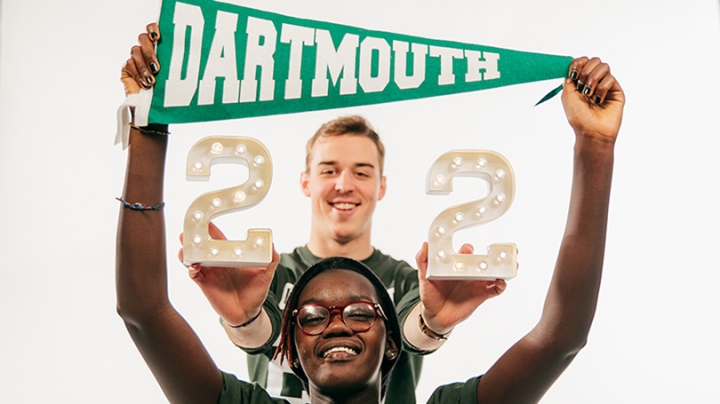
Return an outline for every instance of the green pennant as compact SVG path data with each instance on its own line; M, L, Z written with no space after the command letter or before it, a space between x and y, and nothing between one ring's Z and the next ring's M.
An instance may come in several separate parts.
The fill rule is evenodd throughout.
M430 39L285 16L220 2L197 0L163 0L159 22L162 38L156 51L162 68L153 91L150 106L138 105L140 121L172 124L271 115L400 101L495 88L510 85L565 77L572 57L525 52L480 45Z

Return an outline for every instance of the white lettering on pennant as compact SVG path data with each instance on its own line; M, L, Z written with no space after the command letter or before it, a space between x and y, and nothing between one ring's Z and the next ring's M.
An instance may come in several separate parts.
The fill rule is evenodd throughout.
M258 84L256 78L256 72L259 66L261 72L260 101L268 101L274 98L275 81L274 78L274 60L273 56L276 49L277 35L277 31L272 21L249 17L247 23L247 42L244 71L243 79L241 83L240 102L253 102L257 100L257 90ZM260 38L263 38L262 43Z
M438 77L438 85L451 85L455 83L455 76L453 72L453 59L458 59L463 58L463 50L454 48L450 48L438 46L430 46L430 50L429 55L432 57L439 57L440 61L440 73Z
M498 53L474 51L472 50L465 50L465 59L466 57L468 67L465 79L466 82L472 82L485 80L500 79L500 73L498 69L498 61L501 57Z
M314 45L315 29L287 24L282 24L280 41L283 43L289 43L290 47L288 73L288 78L285 83L285 99L297 99L301 98L302 89L301 68L303 46L310 46Z
M209 105L214 104L216 84L216 80L219 76L224 78L222 103L237 103L240 83L237 76L235 35L238 18L237 14L218 11L215 26L215 31L203 77L200 81L198 96L198 105Z
M425 78L426 56L428 52L428 46L423 44L412 43L413 63L413 74L407 77L407 55L409 46L409 42L397 41L393 41L393 50L395 54L394 75L394 80L399 89L406 89L417 88L423 83Z
M173 50L169 68L169 76L166 83L165 102L164 107L189 106L197 89L200 63L200 53L202 41L204 22L202 11L200 7L177 2L176 4L173 22L174 30ZM185 33L190 28L190 53L188 57L187 74L183 80L182 76L182 69L185 56Z
M391 52L389 44L384 39L372 37L367 37L361 42L360 49L359 82L364 92L368 93L375 92L380 92L385 89L390 80L391 56ZM377 63L378 69L377 76L372 77L373 57L376 50L378 57Z
M328 97L330 85L337 86L340 96L357 94L359 84L364 93L384 92L392 79L400 90L417 89L426 81L428 57L438 58L440 67L436 85L445 86L457 83L454 69L455 59L465 59L467 70L464 78L466 83L498 79L502 76L498 67L499 53L463 49L367 36L362 39L356 34L344 34L336 47L329 30L282 23L279 34L274 21L247 16L245 46L243 50L237 31L240 16L236 13L217 11L213 37L207 54L203 56L203 37L205 21L201 7L178 2L175 6L173 44L168 76L165 88L164 107L190 106L197 91L197 105L212 105L215 101L218 78L223 79L222 103L248 103L274 100L276 86L274 72L278 43L290 44L281 48L284 53L278 60L288 60L283 99L301 99L303 91L303 53L306 46L315 48L315 66L306 67L306 72L314 71L310 89L311 97ZM238 66L238 60L244 60L243 66ZM198 79L202 66L203 78ZM201 66L202 59L208 60Z
M316 32L316 56L315 77L312 81L312 97L323 97L328 95L328 91L329 85L328 80L332 80L333 84L337 83L339 78L340 90L339 91L340 95L355 94L357 90L357 79L355 76L355 70L357 50L359 43L359 36L352 34L346 34L336 50L329 31L317 29ZM326 77L329 72L330 78ZM342 72L342 79L339 77Z

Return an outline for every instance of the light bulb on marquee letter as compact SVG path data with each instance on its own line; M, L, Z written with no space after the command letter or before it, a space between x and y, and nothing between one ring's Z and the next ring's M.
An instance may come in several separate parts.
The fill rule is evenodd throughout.
M217 216L235 211L249 208L259 203L267 195L272 179L272 162L268 150L257 140L245 137L209 136L198 141L191 149L188 155L186 173L188 179L209 180L211 164L224 163L240 163L246 165L249 171L249 178L241 185L203 194L192 202L185 215L183 248L184 264L188 265L197 263L208 266L233 267L248 267L265 266L272 261L272 233L270 229L248 229L246 240L213 240L208 233L208 222Z
M488 182L490 191L487 197L448 208L437 216L430 227L428 241L429 245L427 279L478 279L482 280L509 279L515 277L517 272L517 251L515 243L491 244L486 255L454 253L452 244L453 236L456 231L488 222L502 216L509 208L513 201L515 183L513 171L508 161L496 152L484 150L459 150L447 152L437 159L429 171L426 186L426 194L448 195L452 190L452 178L457 175L478 177Z

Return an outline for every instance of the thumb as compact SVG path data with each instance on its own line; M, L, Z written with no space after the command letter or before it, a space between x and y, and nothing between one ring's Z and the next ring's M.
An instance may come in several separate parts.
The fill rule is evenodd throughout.
M179 250L178 254L178 258L180 262L184 264L184 251L182 246Z
M416 256L416 262L418 269L419 275L419 279L426 280L426 276L428 263L428 243L424 241L420 249Z
M496 279L495 282L487 286L488 289L493 288L495 293L495 297L500 295L506 290L507 286L507 284L505 280L501 279Z
M180 262L184 264L184 251L183 247L184 239L184 233L181 232L179 236L179 238L181 246L178 253L178 258Z
M208 222L208 233L212 239L217 240L227 240L227 239L223 232L215 225L211 222Z
M191 279L195 282L199 284L205 279L205 277L201 270L201 267L197 265L193 265L189 267L188 268L188 274Z
M132 94L136 94L140 92L140 87L135 79L138 73L134 63L132 59L128 59L125 64L121 70L121 81L123 84L126 96Z

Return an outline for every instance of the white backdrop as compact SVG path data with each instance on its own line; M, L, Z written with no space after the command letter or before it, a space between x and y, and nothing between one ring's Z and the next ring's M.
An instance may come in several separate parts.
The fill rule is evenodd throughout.
M718 403L720 266L714 253L720 243L718 204L720 80L720 11L717 0L571 1L381 1L343 2L323 0L296 2L237 0L238 4L294 16L406 34L553 54L596 55L609 62L628 95L624 122L618 142L604 279L597 315L587 347L543 399L543 403ZM125 165L125 152L112 145L116 110L123 97L118 71L145 24L157 18L158 2L137 0L114 2L82 0L50 1L4 0L0 1L0 260L0 403L162 403L166 401L115 312L114 271L116 221ZM456 244L469 240L481 249L492 242L511 241L519 244L520 273L503 296L482 306L424 366L418 398L423 403L435 386L483 373L503 351L530 329L538 319L564 225L569 193L573 139L558 98L533 109L533 104L560 81L550 81L444 97L374 106L172 127L166 185L170 298L198 332L221 368L246 377L244 354L228 342L208 304L175 257L185 209L200 193L242 182L241 166L217 166L209 183L185 182L183 161L192 143L209 134L239 134L259 138L271 151L275 173L270 193L257 208L218 220L230 237L243 238L248 227L271 227L279 251L288 251L308 238L310 205L297 186L305 142L319 124L340 115L359 113L370 119L387 144L388 192L375 214L373 242L381 251L412 262L433 218L448 205L480 196L476 182L462 179L451 197L426 196L423 191L426 171L437 156L450 149L491 149L504 155L513 165L517 178L516 199L510 211L498 221L456 235Z

